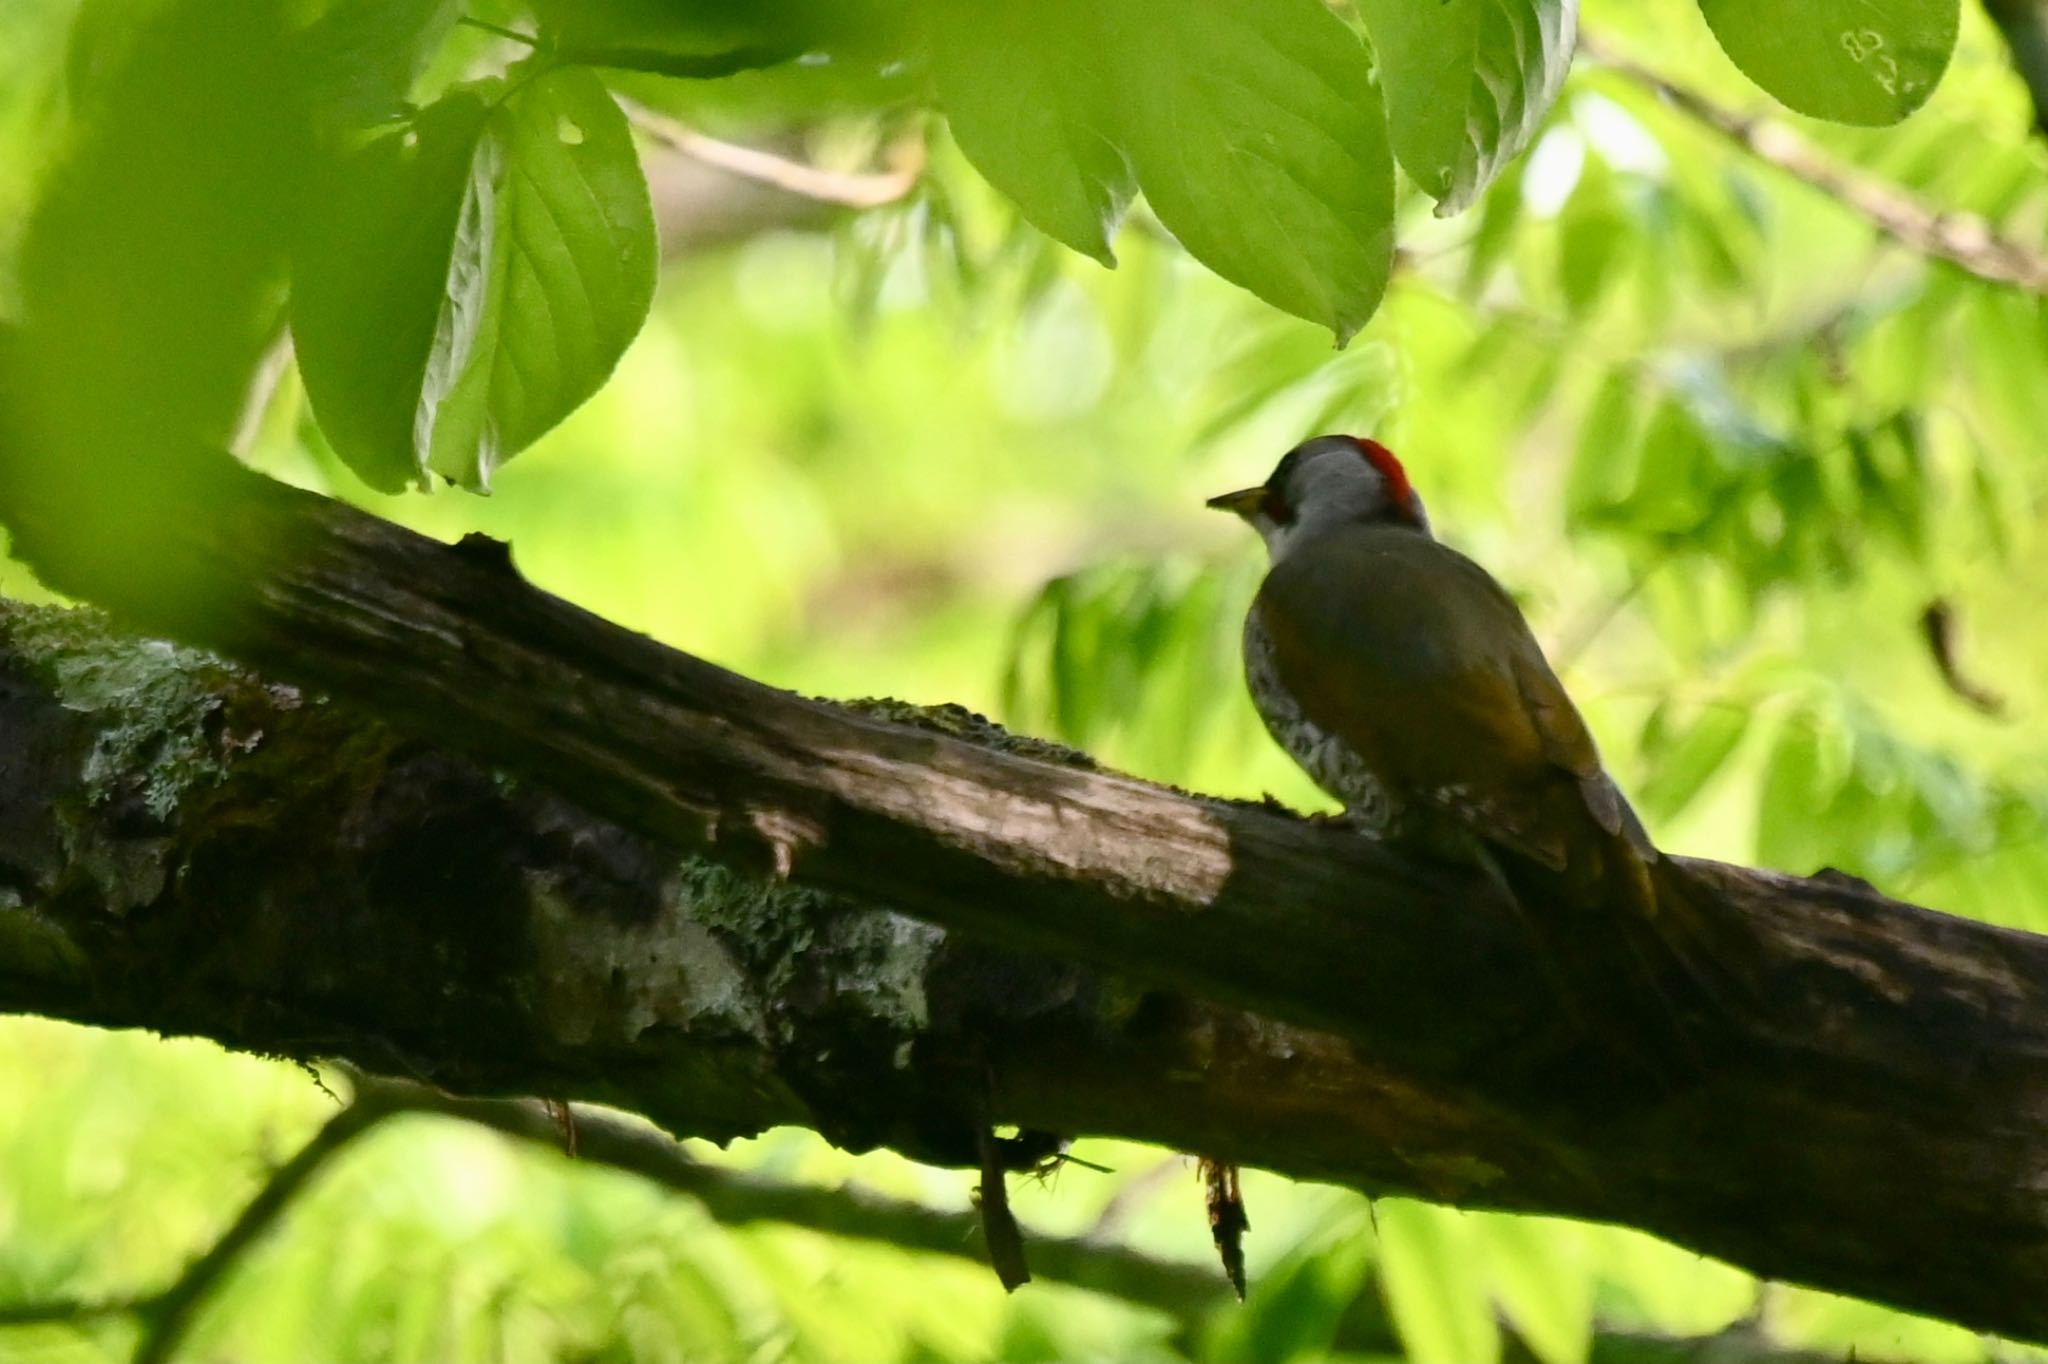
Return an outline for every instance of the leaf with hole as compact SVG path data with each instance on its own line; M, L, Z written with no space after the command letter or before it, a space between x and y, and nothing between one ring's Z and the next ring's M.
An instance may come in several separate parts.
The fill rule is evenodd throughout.
M423 111L404 129L387 132L346 156L330 175L324 206L295 254L291 319L297 358L324 437L357 474L373 487L393 492L422 477L423 460L413 441L420 394L444 301L455 232L468 186L469 167L490 110L477 90L454 92Z
M652 299L657 256L651 207L624 118L594 74L565 69L452 93L404 126L374 138L335 168L328 209L295 255L292 325L302 371L320 425L339 454L371 485L391 490L432 473L482 489L495 468L551 428L595 391L639 329Z
M1706 21L1729 58L1762 88L1794 111L1837 122L1879 126L1903 120L1929 98L1949 62L1958 35L1959 0L1807 0L1789 5L1776 0L1698 0Z

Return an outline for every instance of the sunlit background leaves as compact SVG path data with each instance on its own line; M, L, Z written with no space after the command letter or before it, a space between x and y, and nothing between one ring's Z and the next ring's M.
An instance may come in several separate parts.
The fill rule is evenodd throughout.
M374 493L324 443L296 370L282 368L243 441L251 464L440 535L488 531L537 583L666 642L806 693L959 701L1157 780L1316 808L1322 800L1263 736L1237 682L1236 629L1259 568L1256 546L1200 500L1263 476L1281 449L1320 429L1371 431L1404 455L1443 535L1493 568L1517 593L1661 843L1804 873L1830 864L1923 904L2048 931L2048 645L2045 641L2048 323L2041 300L1890 243L1835 198L1751 157L1644 83L1636 60L1734 110L1779 118L1831 158L2037 244L2048 227L2048 170L2002 46L1971 7L1949 72L1923 112L1894 129L1848 131L1775 112L1729 65L1690 4L1608 0L1582 15L1608 62L1583 55L1529 151L1456 218L1401 181L1399 257L1381 309L1347 350L1188 261L1142 208L1116 238L1113 274L1024 225L893 75L770 71L690 86L633 76L620 88L708 131L851 172L917 147L924 173L900 200L854 215L742 188L650 143L645 150L668 252L651 320L597 396L491 480L491 497ZM1404 1352L1420 1362L1674 1358L1663 1340L1726 1331L1724 1359L1800 1347L1870 1359L2014 1359L2024 1352L1950 1328L1748 1277L1629 1232L1428 1207L1249 1177L1251 1301L1181 1319L1077 1289L1036 1285L1009 1299L977 1264L770 1226L720 1227L687 1199L441 1119L383 1130L340 1161L230 1279L187 1348L203 1359L1296 1359ZM9 1021L0 1038L0 1304L144 1293L173 1274L334 1107L299 1070L188 1044ZM1074 1167L1015 1196L1033 1229L1080 1232L1109 1215L1119 1238L1163 1257L1208 1257L1195 1175L1167 1152L1084 1141L1109 1176ZM0 246L31 196L45 130L62 120L68 3L0 4ZM969 1180L783 1131L707 1159L961 1207ZM134 1328L121 1317L0 1330L0 1357L57 1361L119 1358ZM518 55L472 32L447 75ZM1955 629L1946 679L1922 622L1937 604Z

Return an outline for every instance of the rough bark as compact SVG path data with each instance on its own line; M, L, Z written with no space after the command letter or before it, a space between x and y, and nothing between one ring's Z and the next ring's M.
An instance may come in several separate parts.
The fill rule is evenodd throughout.
M619 630L524 585L496 545L441 546L319 499L227 475L188 514L152 521L150 551L186 589L175 596L62 556L62 538L25 540L58 579L186 637L210 640L511 768L539 774L583 808L289 691L240 678L236 698L190 712L220 777L192 802L91 794L95 738L11 721L7 754L45 754L42 799L83 813L96 833L39 834L20 793L5 826L41 854L8 853L22 904L8 919L9 1005L98 1021L191 1030L287 1055L330 1051L460 1088L599 1097L705 1136L802 1121L851 1146L883 1141L930 1160L971 1161L973 1124L987 1119L1067 1134L1115 1134L1373 1190L1629 1222L1775 1276L1863 1294L2010 1334L2048 1336L2047 1212L2040 1191L2048 942L1901 905L1854 884L1692 864L1719 911L1750 929L1767 1012L1735 1028L1696 1018L1695 1053L1645 1066L1600 1031L1602 1001L1559 999L1513 916L1467 871L1400 861L1342 828L1163 790L991 738L964 717L848 710L779 693ZM33 670L19 674L9 703L43 707Z

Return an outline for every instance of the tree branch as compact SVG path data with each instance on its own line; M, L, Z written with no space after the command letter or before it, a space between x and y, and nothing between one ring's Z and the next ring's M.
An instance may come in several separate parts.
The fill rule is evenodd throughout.
M534 789L507 794L486 773L251 680L198 728L225 780L136 881L81 885L20 850L7 1006L208 1034L289 1055L333 1051L460 1089L598 1097L709 1136L806 1121L848 1147L886 1142L923 1159L970 1164L980 1115L1049 1132L1118 1134L1301 1176L1466 1204L1627 1221L1774 1276L1874 1297L2012 1335L2048 1336L2048 1203L2034 1177L2048 1133L2048 941L1897 904L1856 885L1692 863L1710 907L1749 928L1772 1016L1653 1081L1580 1025L1609 1002L1560 999L1518 924L1472 871L1407 862L1344 830L988 746L991 736L965 717L831 707L764 687L621 630L527 586L489 541L449 547L217 461L113 483L151 502L127 524L152 573L126 571L23 471L78 468L13 461L7 506L19 547L61 588L117 604L149 627L216 644L528 774L634 830L629 837ZM694 846L788 887L712 873L667 848ZM253 855L286 832L292 861L257 883ZM328 786L308 779L307 752L356 758ZM881 904L960 931L933 936L864 907ZM135 857L119 825L94 827Z
M856 209L869 209L900 201L916 186L924 168L924 150L921 142L903 141L890 149L888 170L865 172L835 171L801 162L778 154L713 138L637 101L620 100L635 127L659 145L688 158L746 180L824 204Z
M1703 124L1758 160L1794 177L1866 219L1878 232L1922 255L1947 262L1989 283L2014 287L2036 294L2048 294L2048 257L2006 236L1977 214L1937 210L1919 201L1906 190L1833 159L1782 122L1733 112L1580 34L1580 48L1591 57Z

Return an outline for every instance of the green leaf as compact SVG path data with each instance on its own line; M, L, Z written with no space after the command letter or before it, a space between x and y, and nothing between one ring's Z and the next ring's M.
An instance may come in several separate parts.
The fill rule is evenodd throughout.
M967 157L1037 225L1075 248L1107 261L1110 235L1135 178L1160 221L1197 260L1275 306L1331 328L1342 342L1362 326L1378 305L1392 265L1393 159L1370 61L1359 39L1318 0L1272 0L1250 7L1233 0L1119 0L1115 3L927 0L940 97Z
M1970 433L1968 438L1974 457L1969 465L1970 501L1983 534L1987 551L1994 562L2003 563L2011 556L2015 527L2022 523L2024 504L2015 493L2015 481L2005 476L2005 471L1996 466L1993 455L1974 434Z
M1464 1364L1490 1364L1501 1356L1501 1334L1486 1287L1476 1271L1471 1231L1457 1212L1397 1198L1377 1204L1381 1243L1381 1279L1389 1310L1410 1360L1456 1360Z
M1629 370L1617 368L1606 375L1582 423L1565 485L1565 508L1573 522L1590 522L1628 499L1641 456L1639 433L1641 398L1637 379Z
M699 126L790 126L846 112L899 108L916 94L924 56L916 6L873 0L606 0L530 0L543 52L562 63L659 76L662 81L633 83L629 93Z
M1721 476L1714 463L1714 446L1699 417L1682 397L1667 397L1656 406L1639 439L1640 454L1625 509L1619 509L1616 519L1637 534L1696 543L1704 521L1715 507L1723 505Z
M1959 0L1807 0L1792 6L1773 0L1700 0L1701 12L1726 53L1745 74L1789 108L1808 115L1849 124L1882 125L1900 121L1927 100L1947 65L1958 35Z
M1613 174L1601 161L1588 157L1578 185L1559 217L1559 280L1570 315L1581 318L1599 303L1624 255L1634 244L1634 230L1615 190Z
M491 104L473 90L453 93L407 127L376 138L339 170L332 209L295 260L294 331L306 385L325 434L350 466L374 486L393 488L429 472L481 489L497 466L537 439L595 391L637 331L651 302L657 258L651 209L624 118L594 75L571 68L525 78Z
M365 124L391 118L454 24L460 8L456 0L342 0L305 31L303 42L316 56L323 83L313 103L318 115L332 125Z
M414 439L421 391L445 299L456 229L469 186L468 174L491 110L476 91L457 91L426 109L408 127L377 137L346 158L331 178L324 203L295 259L292 320L297 359L325 437L359 477L374 487L393 492L420 478L424 467Z
M1115 263L1110 240L1136 188L1132 173L1112 131L1116 122L1110 101L1116 87L1093 7L1070 0L1049 0L1037 7L999 1L985 5L946 2L931 5L932 63L938 98L961 150L989 182L1014 201L1025 218L1050 237L1109 266Z
M1600 1282L1602 1322L1625 1328L1640 1326L1673 1336L1712 1336L1752 1310L1757 1296L1756 1281L1739 1270L1645 1234L1616 1227L1581 1227L1596 1279Z
M243 403L255 365L276 336L280 280L312 144L306 88L323 76L293 40L283 0L257 0L231 7L195 0L138 6L123 0L99 0L77 16L70 124L46 173L9 264L9 298L32 334L38 396L66 419L145 435L149 442L227 439Z
M1751 297L1756 287L1754 279L1765 236L1757 223L1744 212L1739 182L1726 175L1727 193L1715 199L1689 190L1677 222L1687 250L1703 283L1715 291L1741 298Z
M1653 766L1652 775L1638 790L1638 803L1652 823L1674 817L1685 809L1732 753L1747 729L1751 711L1737 703L1707 706L1675 741L1665 740L1656 751L1644 753Z
M1807 876L1824 866L1840 864L1848 851L1833 838L1833 824L1825 817L1841 790L1845 766L1839 755L1841 735L1823 731L1830 721L1806 713L1788 718L1766 768L1760 793L1756 856L1761 864Z
M1332 1358L1333 1346L1361 1294L1371 1292L1372 1240L1365 1215L1343 1211L1302 1238L1279 1260L1258 1274L1257 1286L1240 1309L1211 1316L1204 1347L1193 1358L1211 1360L1299 1360Z
M625 118L595 75L572 69L526 82L496 108L474 164L450 271L448 293L422 395L420 415L432 428L420 451L436 472L467 484L485 485L494 466L537 439L597 389L637 332L651 304L658 254L651 205Z
M705 53L671 51L657 47L609 46L568 50L562 56L580 65L616 70L641 72L680 80L711 80L778 66L802 54L794 48L773 46L746 46Z
M1237 0L1127 0L1131 18L1123 39L1138 46L1125 53L1127 143L1141 187L1160 220L1200 262L1279 308L1332 328L1341 344L1364 325L1378 306L1392 268L1394 182L1384 114L1365 47L1320 0L1266 0L1250 7Z
M668 0L533 0L531 7L540 25L542 38L566 58L585 62L602 53L636 69L670 70L689 78L726 74L732 70L699 69L699 64L750 52L764 59L860 42L861 36L888 27L886 7L859 0L694 0L687 5Z
M561 64L598 67L625 86L623 92L696 126L719 128L787 128L830 120L848 114L899 110L918 96L925 56L916 5L879 0L584 0L524 0L537 26L540 51ZM642 73L662 79L635 80Z
M1568 1222L1504 1214L1485 1217L1479 1225L1496 1294L1517 1333L1544 1364L1579 1364L1587 1358L1593 1335L1595 1273L1585 1253L1583 1228Z
M1562 85L1576 38L1578 0L1362 0L1360 8L1377 54L1396 156L1422 189L1436 199L1439 217L1460 212L1530 142Z
M1517 229L1521 223L1523 205L1522 174L1527 162L1516 161L1506 177L1498 181L1484 198L1472 236L1468 240L1468 252L1462 285L1465 295L1475 299L1480 295L1495 269L1513 245Z

